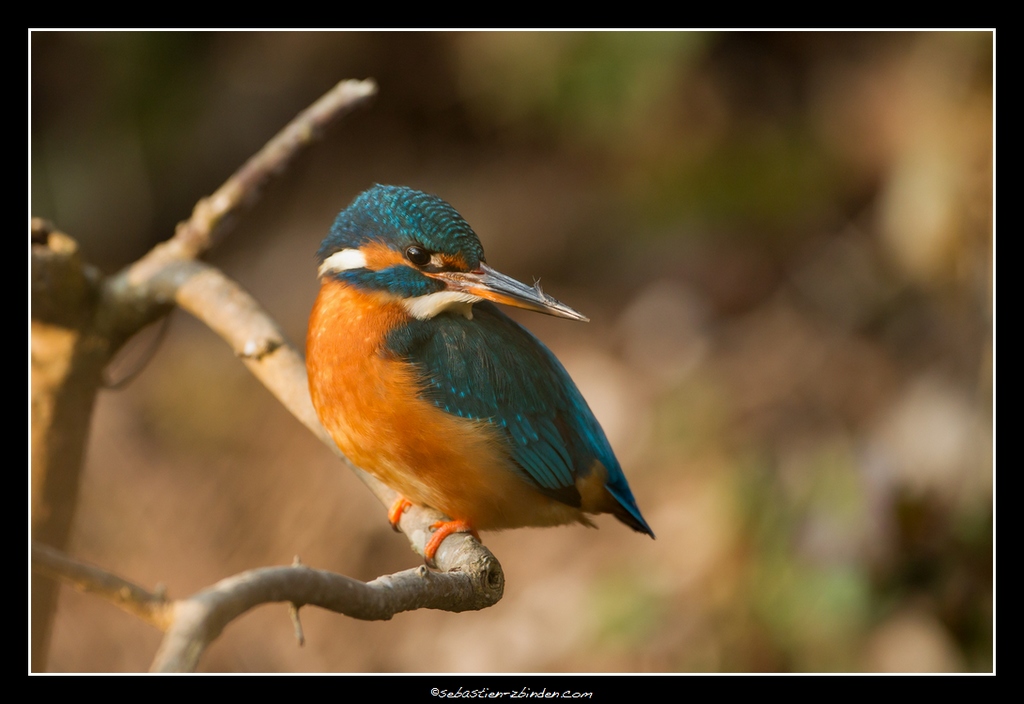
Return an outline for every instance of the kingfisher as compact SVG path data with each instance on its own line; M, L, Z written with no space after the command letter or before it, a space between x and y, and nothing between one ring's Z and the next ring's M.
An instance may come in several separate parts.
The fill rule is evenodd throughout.
M497 303L584 322L584 315L542 292L539 285L528 286L487 266L478 236L453 207L441 198L405 187L377 185L359 195L337 217L317 253L321 286L309 321L306 356L311 398L322 423L346 457L400 494L387 515L395 530L403 511L414 504L435 508L450 519L436 524L423 552L429 565L443 540L450 534L538 526L578 523L593 526L588 514L610 513L635 531L655 537L639 510L621 467L598 421L564 367L538 339L499 310Z

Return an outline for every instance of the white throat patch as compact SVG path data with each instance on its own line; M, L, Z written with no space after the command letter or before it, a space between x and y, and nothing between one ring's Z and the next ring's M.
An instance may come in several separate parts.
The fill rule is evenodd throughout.
M402 304L413 317L422 320L428 320L445 311L450 310L472 320L472 304L484 299L466 292L452 291L442 291L426 295L402 300Z

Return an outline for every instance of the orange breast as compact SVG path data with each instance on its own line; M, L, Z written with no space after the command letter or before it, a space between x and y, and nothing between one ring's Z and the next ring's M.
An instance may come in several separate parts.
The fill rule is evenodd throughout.
M431 506L480 530L588 522L581 512L541 494L518 474L498 432L488 423L451 416L419 396L424 383L414 366L389 356L384 347L388 331L410 320L401 303L385 294L365 293L330 279L324 281L311 315L307 340L307 363L312 401L324 426L348 458L415 503Z

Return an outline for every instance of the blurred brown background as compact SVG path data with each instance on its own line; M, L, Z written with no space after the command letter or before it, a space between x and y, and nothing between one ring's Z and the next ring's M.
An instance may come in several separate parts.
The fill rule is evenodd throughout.
M483 535L507 571L506 597L495 607L479 613L416 612L369 624L313 609L302 611L308 644L297 648L285 606L265 606L231 625L202 662L205 671L983 671L992 670L992 34L983 33L35 33L31 35L32 214L47 217L80 243L86 258L111 273L143 254L290 118L340 79L372 77L381 85L377 102L343 120L269 192L210 259L256 295L300 347L316 289L314 253L337 211L374 182L408 185L443 196L475 227L493 267L544 289L592 317L587 325L514 312L562 358L607 431L658 540L643 539L605 516L598 531L577 527ZM178 311L159 350L133 384L99 397L70 554L179 597L248 568L302 562L365 580L419 564L369 493L255 381L214 334ZM145 671L161 634L99 599L63 589L50 657L54 671ZM129 372L149 343L140 339L111 370Z

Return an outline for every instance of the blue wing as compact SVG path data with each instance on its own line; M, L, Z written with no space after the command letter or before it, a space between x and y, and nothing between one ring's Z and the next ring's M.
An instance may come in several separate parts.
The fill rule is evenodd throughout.
M605 486L623 508L622 520L638 531L654 535L641 516L619 464L597 420L562 365L542 343L488 302L475 303L472 321L460 315L441 314L428 321L413 321L406 327L393 331L388 338L388 351L420 366L427 383L422 396L450 414L487 421L501 430L523 478L547 495L570 506L581 507L581 497L575 483L577 477L590 471L597 459L609 473Z

